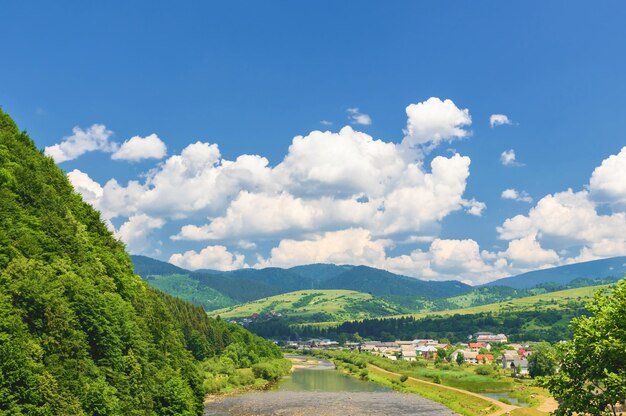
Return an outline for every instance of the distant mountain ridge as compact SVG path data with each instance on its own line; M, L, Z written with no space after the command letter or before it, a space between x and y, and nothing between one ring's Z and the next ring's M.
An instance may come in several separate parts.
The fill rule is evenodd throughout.
M567 284L579 278L598 279L608 277L623 278L626 273L626 256L609 258L572 264L552 268L533 271L510 277L499 279L488 283L482 286L505 286L517 289L529 289L546 283Z
M609 283L623 277L626 270L626 256L588 262L535 271L497 280L482 286L473 287L458 281L428 281L395 274L384 270L363 266L324 264L315 264L298 266L287 269L273 267L262 269L245 269L223 272L211 270L189 271L168 263L142 256L132 256L135 266L135 271L153 286L173 295L203 306L208 311L302 290L348 290L373 295L406 310L421 311L430 311L473 306L564 289Z
M245 302L295 291L313 289L353 290L379 296L396 295L435 298L458 295L468 292L472 287L458 281L427 281L395 274L387 271L365 266L318 264L299 266L287 269L273 267L262 269L242 269L224 272L206 271L189 271L158 260L143 256L132 256L135 263L135 272L149 281L155 276L174 275L186 275L198 281L200 285L210 287L238 302Z

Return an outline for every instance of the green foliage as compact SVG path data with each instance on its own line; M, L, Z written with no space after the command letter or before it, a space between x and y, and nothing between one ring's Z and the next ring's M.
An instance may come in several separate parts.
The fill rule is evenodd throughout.
M555 349L548 343L539 343L533 346L533 351L528 358L528 368L529 374L532 378L544 376L549 376L555 374L557 368L556 353Z
M490 376L496 374L496 371L492 365L486 364L482 364L475 367L474 372L479 375Z
M42 155L27 135L19 131L11 119L0 111L0 415L193 415L202 412L203 387L198 361L219 355L235 342L247 345L256 356L275 357L281 354L275 346L238 327L208 318L203 309L149 288L133 271L131 262L122 243L116 240L101 219L99 213L83 201L51 159Z
M286 374L291 367L291 361L284 359L276 359L274 360L268 361L255 364L252 367L252 372L256 378L261 378L268 381L276 381Z
M557 345L560 356L560 369L558 373L544 380L544 384L561 404L555 413L559 415L570 415L574 413L596 415L615 414L617 404L626 400L626 280L621 280L611 294L598 292L593 302L587 306L593 315L572 320L573 340Z
M459 366L463 365L465 361L465 357L463 352L459 352L456 357L456 362Z
M404 382L408 380L408 376L405 374L403 374L400 378L400 382L404 383Z

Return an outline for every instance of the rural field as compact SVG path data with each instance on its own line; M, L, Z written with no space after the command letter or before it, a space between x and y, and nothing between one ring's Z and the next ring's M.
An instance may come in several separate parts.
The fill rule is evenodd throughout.
M209 312L213 316L219 316L226 319L248 317L254 314L264 315L272 312L279 313L293 321L310 321L314 320L327 321L340 321L358 319L397 314L402 309L396 305L366 293L347 290L303 290L270 297L227 308Z

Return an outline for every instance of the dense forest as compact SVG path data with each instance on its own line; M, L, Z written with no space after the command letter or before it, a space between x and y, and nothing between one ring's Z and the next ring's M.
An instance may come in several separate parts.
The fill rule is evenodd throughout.
M150 288L133 271L133 266L123 244L114 238L97 211L84 202L52 160L41 153L26 134L20 131L8 115L0 111L0 415L200 415L206 387L207 365L225 355L230 366L249 366L281 356L274 345L239 327L207 317L202 307L192 305Z
M346 339L351 340L370 339L386 341L393 341L399 339L407 340L424 338L447 339L453 342L467 341L469 335L482 331L507 334L510 341L542 341L557 342L571 337L571 330L568 325L572 318L587 313L582 304L572 304L567 308L556 310L540 310L518 311L445 316L434 316L422 318L407 317L367 319L345 322L337 326L297 325L290 325L283 320L277 319L250 324L248 328L252 331L263 336L278 339L319 338L328 338L336 340Z

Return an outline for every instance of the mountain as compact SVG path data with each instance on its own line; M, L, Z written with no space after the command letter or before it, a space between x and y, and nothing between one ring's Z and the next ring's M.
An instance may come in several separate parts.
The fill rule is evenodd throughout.
M204 306L209 311L237 303L246 302L296 291L311 289L338 290L351 290L381 296L395 295L404 297L430 299L459 295L470 291L472 287L457 281L426 281L399 275L387 271L364 266L317 264L298 266L287 269L273 267L261 269L243 269L225 272L207 271L188 271L168 263L142 256L132 256L135 266L135 271L152 285L170 294Z
M270 297L211 312L213 316L220 316L227 319L249 317L256 313L264 320L266 315L274 316L279 313L283 319L287 319L290 323L307 322L341 321L374 317L404 313L403 309L394 304L366 293L344 290L303 290Z
M344 289L370 293L378 296L391 295L414 296L429 298L437 298L451 296L461 294L470 291L472 287L458 281L428 281L397 275L390 272L365 266L355 266L331 278L324 281L320 284L320 288L329 289Z
M280 351L272 344L235 325L209 318L202 308L152 289L133 273L133 265L122 243L114 238L96 210L84 202L52 159L44 156L25 133L21 133L7 114L0 111L0 415L197 415L201 413L204 391L203 382L214 376L200 370L199 362L213 359L227 350L230 362L238 361L239 352L256 359L280 357Z
M567 284L579 278L598 279L608 277L619 278L623 278L626 273L626 256L622 256L579 263L540 270L533 271L510 277L496 280L483 286L505 286L520 289L526 289L541 285L551 283L562 284Z
M313 264L297 266L290 268L289 270L301 276L310 280L313 284L318 285L322 282L343 273L348 270L352 269L355 266L345 265L323 264L319 263L317 264Z
M138 255L132 255L130 256L134 266L134 272L139 275L145 278L150 276L178 274L189 274L189 271L166 262L154 259L146 256Z

